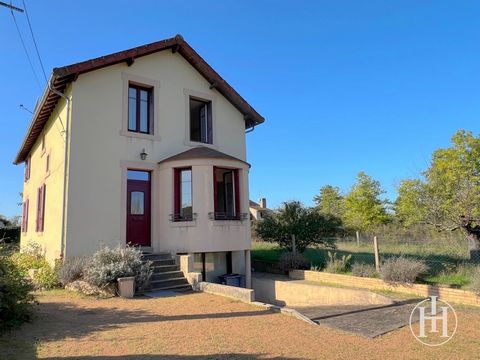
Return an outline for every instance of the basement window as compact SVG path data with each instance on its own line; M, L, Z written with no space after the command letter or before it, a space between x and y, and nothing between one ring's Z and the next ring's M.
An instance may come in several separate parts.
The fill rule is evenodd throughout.
M200 99L190 97L189 103L190 121L190 141L203 143L208 144L213 144L212 114L212 110L211 101L200 100Z

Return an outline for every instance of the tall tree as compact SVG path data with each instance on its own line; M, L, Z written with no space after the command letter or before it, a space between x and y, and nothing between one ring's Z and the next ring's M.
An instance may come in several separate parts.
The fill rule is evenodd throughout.
M379 197L385 192L381 188L380 183L361 171L357 176L357 181L353 186L351 190L345 197L345 213L344 217L346 225L356 230L367 231L373 230L376 227L387 222L389 218L386 208L387 203Z
M459 229L463 231L475 258L480 260L480 137L476 137L470 132L461 129L452 136L452 144L449 148L436 150L433 154L430 167L424 172L422 180L407 180L401 184L396 206L397 212L407 224L420 221L430 224L441 230L454 230ZM415 186L411 186L415 181Z
M284 202L283 207L271 214L267 215L263 220L257 223L255 229L257 236L265 241L272 242L276 242L282 247L292 251L292 235L295 235L297 249L302 252L309 246L314 244L318 245L333 246L333 238L336 228L339 224L323 216L314 208L307 208L297 201Z
M317 209L322 215L334 217L341 219L343 218L345 210L344 199L340 192L340 188L329 185L326 185L322 187L321 186L319 194L314 197Z

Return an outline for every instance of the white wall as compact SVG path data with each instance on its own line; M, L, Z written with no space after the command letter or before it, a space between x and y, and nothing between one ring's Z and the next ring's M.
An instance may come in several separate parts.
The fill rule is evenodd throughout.
M244 119L241 113L215 90L210 90L208 82L178 54L172 54L169 50L158 53L136 59L133 65L129 67L124 63L80 75L73 85L71 141L71 153L69 173L66 257L92 253L102 243L112 245L125 242L125 220L124 207L125 179L121 177L125 172L125 163L153 170L153 184L154 208L152 212L152 244L158 250L187 251L216 251L244 249L250 247L250 230L248 220L243 225L227 226L215 226L205 218L212 204L206 193L211 172L201 164L194 168L194 177L201 181L194 185L194 204L203 204L206 209L196 209L200 216L197 227L173 228L168 220L172 205L168 197L172 192L171 181L167 170L158 170L158 161L191 148L191 144L186 140L186 90L206 95L213 100L215 149L244 160L246 155ZM123 118L125 77L146 78L156 85L154 110L156 114L155 138L145 139L121 135ZM246 170L243 179L244 191L242 195L245 208L241 212L248 212L248 182ZM148 160L141 162L138 156L144 147L148 155Z

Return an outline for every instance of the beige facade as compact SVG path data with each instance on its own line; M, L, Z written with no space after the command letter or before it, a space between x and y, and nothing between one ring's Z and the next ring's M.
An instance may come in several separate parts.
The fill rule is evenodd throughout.
M46 135L47 151L51 152L51 172L47 175L41 170L43 161L39 146L41 139L37 138L30 152L32 177L25 184L24 197L30 198L28 231L22 234L22 245L31 240L40 243L51 260L62 257L90 255L102 245L114 246L127 243L127 170L149 171L151 180L151 213L150 246L153 252L169 252L173 255L212 252L231 252L235 269L245 273L246 254L250 248L250 222L244 217L233 220L214 220L214 191L213 168L218 167L238 170L239 210L243 215L249 213L248 178L249 166L246 162L245 132L246 116L181 55L173 51L159 51L137 58L133 63L121 62L76 75L65 92L71 101L68 107L65 100L60 100L43 131ZM152 103L151 134L128 132L128 84L147 86L152 89ZM195 218L188 221L171 221L174 210L174 169L188 167L192 169L192 199ZM211 108L212 145L191 141L189 130L189 100L192 97L209 101ZM45 224L43 232L37 232L34 225L37 187L43 182L47 184L45 208ZM162 161L199 146L205 147L226 155L225 157L210 157ZM146 153L146 159L141 159L141 152ZM61 117L64 129L59 128ZM71 116L65 116L69 107Z

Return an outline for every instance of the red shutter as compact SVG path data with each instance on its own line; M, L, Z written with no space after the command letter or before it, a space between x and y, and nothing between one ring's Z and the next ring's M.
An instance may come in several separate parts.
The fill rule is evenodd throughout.
M24 180L27 181L30 177L31 160L29 156L25 161L25 173Z
M236 216L240 217L240 191L239 174L239 170L237 169L235 170L234 171L234 182L235 190L234 188L235 194L235 208Z
M180 169L174 169L174 212L173 217L174 215L174 222L180 213L181 204L180 203Z
M28 230L28 199L27 199L23 202L22 213L22 220L21 231L23 232L27 232Z
M36 231L39 232L43 232L44 230L44 221L45 205L46 189L46 185L44 184L38 189L37 202L37 214Z
M38 233L39 229L40 219L41 197L41 193L42 189L41 187L37 189L37 200L36 217L36 230Z

